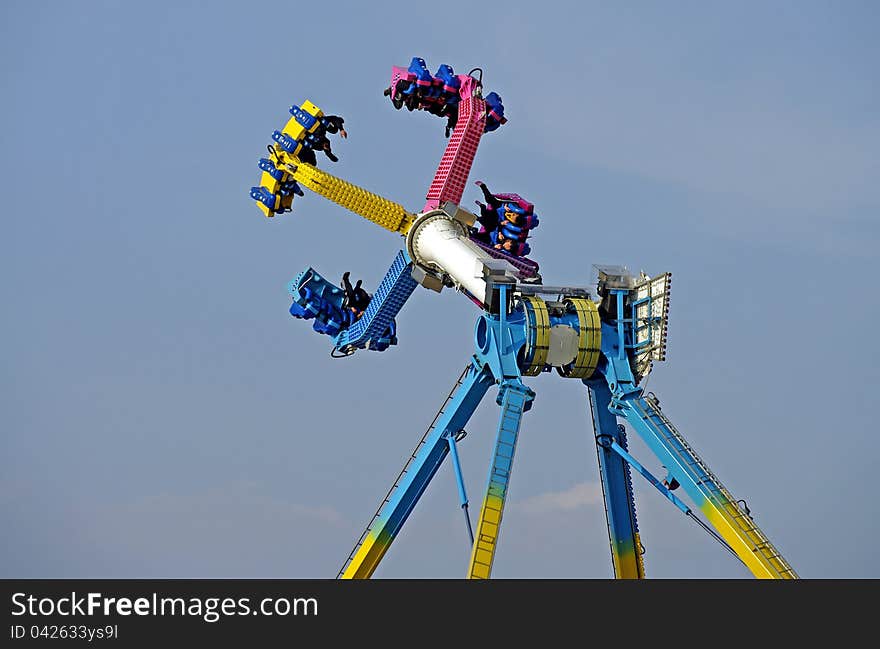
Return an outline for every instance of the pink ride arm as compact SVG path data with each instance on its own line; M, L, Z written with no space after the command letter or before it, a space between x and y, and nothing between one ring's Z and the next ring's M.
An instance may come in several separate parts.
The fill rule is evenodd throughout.
M477 82L473 77L466 75L457 75L461 82L458 120L426 196L427 200L423 212L438 208L442 204L449 201L459 205L479 143L485 127L485 101L473 95Z

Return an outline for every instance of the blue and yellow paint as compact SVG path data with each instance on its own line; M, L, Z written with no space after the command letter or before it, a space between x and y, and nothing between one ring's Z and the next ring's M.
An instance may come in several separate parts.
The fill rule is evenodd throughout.
M798 575L748 514L742 510L727 490L661 411L655 400L637 397L613 402L612 407L617 413L625 417L680 484L695 506L753 574L761 579L797 579Z
M259 185L250 188L250 196L264 215L270 217L290 211L294 194L303 195L288 168L299 163L298 156L308 144L307 139L321 126L321 119L324 115L322 110L307 100L299 107L293 105L290 109L291 117L280 131L276 130L271 134L275 144L269 146L270 158L261 158L258 165L262 171Z
M343 579L365 579L370 577L387 551L448 453L449 447L446 436L463 429L489 388L496 383L489 367L473 359L459 379L386 497L384 503L372 520L339 575Z
M468 579L486 579L490 577L498 541L503 513L522 416L536 395L517 378L502 381L499 403L501 407L500 419L496 439L492 465L490 471L486 493L481 508L473 545L468 573Z

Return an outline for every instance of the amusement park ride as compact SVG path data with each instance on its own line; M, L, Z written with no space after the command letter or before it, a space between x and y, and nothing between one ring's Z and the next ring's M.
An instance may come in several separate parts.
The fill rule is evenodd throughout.
M309 101L289 109L292 116L282 130L273 133L268 157L260 159L261 182L250 194L266 217L290 211L294 195L303 195L302 186L406 239L374 294L349 284L347 274L340 288L308 267L289 283L293 317L314 320L313 330L333 337L333 357L349 356L357 350L384 351L397 342L395 318L418 285L439 292L446 286L463 294L481 310L475 329L475 352L339 572L339 578L370 578L445 458L450 456L472 546L467 577L490 578L521 421L536 395L522 379L555 370L561 378L583 381L589 396L615 577L646 577L631 480L633 469L737 558L758 578L797 579L795 572L754 522L744 501L736 501L661 410L657 398L640 387L655 362L665 360L671 274L633 275L624 267L599 265L595 299L588 288L544 285L537 263L527 258L529 231L539 224L533 205L516 194L493 194L479 182L487 202L477 215L459 206L481 137L506 123L501 99L495 92L483 95L481 69L459 76L446 64L431 76L422 59L414 58L409 68L394 67L386 94L396 109L421 110L447 118L448 144L418 213L316 168L315 151L330 151L326 133L338 132L341 120L327 115ZM458 452L466 424L487 392L494 386L500 413L487 487L476 524L472 529ZM669 472L661 481L628 451L626 430L619 420L626 420ZM693 502L693 509L673 492L679 488Z

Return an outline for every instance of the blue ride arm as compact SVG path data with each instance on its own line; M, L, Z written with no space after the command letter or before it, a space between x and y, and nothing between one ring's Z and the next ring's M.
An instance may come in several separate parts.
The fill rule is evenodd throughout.
M404 251L399 251L392 264L373 296L363 315L348 328L342 331L336 339L335 344L339 350L366 348L382 352L388 345L375 344L388 336L388 329L393 326L394 319L408 299L418 284L411 276L412 265Z

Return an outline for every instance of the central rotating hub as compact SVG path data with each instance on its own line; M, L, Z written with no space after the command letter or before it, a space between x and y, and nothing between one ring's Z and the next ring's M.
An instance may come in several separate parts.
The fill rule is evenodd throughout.
M484 307L488 308L486 277L500 273L515 277L516 269L506 261L495 259L470 240L466 225L442 209L436 209L417 215L406 237L406 249L414 264L413 277L426 287L439 291L444 284L450 283L470 296Z

